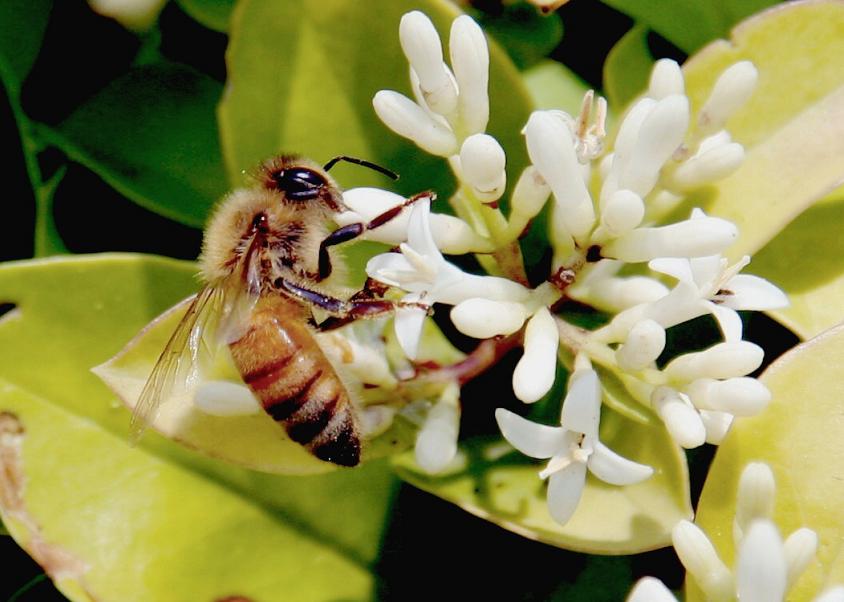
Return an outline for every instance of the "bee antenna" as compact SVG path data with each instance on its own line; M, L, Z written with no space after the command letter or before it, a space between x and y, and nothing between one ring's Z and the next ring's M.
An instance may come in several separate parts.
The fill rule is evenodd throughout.
M399 179L399 175L388 169L369 161L345 155L341 155L333 158L325 164L323 168L325 171L329 171L334 165L341 161L343 161L359 165L366 167L383 174L392 179L397 180Z

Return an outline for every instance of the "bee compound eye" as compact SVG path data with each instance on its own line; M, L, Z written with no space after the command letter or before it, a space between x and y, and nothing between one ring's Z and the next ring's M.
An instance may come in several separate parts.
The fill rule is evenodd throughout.
M282 170L273 175L273 179L277 190L285 193L287 197L296 200L305 200L316 198L327 184L325 178L315 171L307 168L292 168Z

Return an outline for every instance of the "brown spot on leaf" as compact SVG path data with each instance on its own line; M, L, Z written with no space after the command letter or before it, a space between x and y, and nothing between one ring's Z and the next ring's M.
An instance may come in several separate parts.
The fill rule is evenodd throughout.
M214 600L214 602L255 602L254 600L245 596L234 595L232 596L227 596Z
M8 524L14 524L26 531L28 535L27 551L50 577L54 581L69 579L77 582L80 588L86 592L91 600L96 599L86 586L84 576L87 569L84 563L59 546L45 541L42 535L40 525L27 511L24 498L26 483L22 451L26 428L15 414L8 412L0 412L0 514Z

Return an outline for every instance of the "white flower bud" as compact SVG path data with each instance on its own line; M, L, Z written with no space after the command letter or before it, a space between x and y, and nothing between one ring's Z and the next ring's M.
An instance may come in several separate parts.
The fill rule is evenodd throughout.
M620 174L618 180L618 187L628 189L644 197L651 191L658 179L661 168L682 143L688 126L689 114L688 98L681 95L671 95L659 101L641 125L632 155Z
M617 313L634 306L645 303L651 303L668 294L668 289L661 283L651 278L643 276L633 276L623 278L613 277L601 279L590 283L585 288L575 287L569 289L570 296L578 300L586 302L601 310L611 313Z
M626 602L676 602L676 599L669 589L658 579L653 577L642 577L635 585L627 597Z
M104 16L114 19L126 28L138 31L146 30L154 24L159 13L167 0L88 0L91 9Z
M205 381L198 386L194 394L193 401L194 405L203 412L210 415L227 417L257 414L261 412L261 405L249 388L242 384L223 380L214 380L212 381Z
M681 95L685 93L684 84L684 77L679 65L676 61L669 59L660 59L654 64L649 81L648 96L656 100L660 100L672 95Z
M787 578L787 588L793 585L815 557L818 546L818 539L817 535L813 530L806 528L800 528L791 534L785 541L783 545L788 569Z
M396 408L384 405L373 405L362 408L359 414L360 428L361 432L366 439L370 440L384 433L393 423L397 410Z
M751 462L745 467L740 477L737 489L736 500L736 509L734 521L734 541L737 547L743 538L744 532L752 521L761 518L769 518L773 515L774 499L776 488L774 477L770 467L762 462Z
M740 61L724 71L717 80L709 97L700 111L698 119L699 125L703 132L711 132L722 128L725 123L751 96L756 86L758 78L758 71L750 61Z
M725 379L745 375L757 369L762 363L764 356L764 350L756 344L746 341L734 341L717 344L703 351L684 354L671 361L664 369L666 375L675 380L688 382L703 378Z
M711 543L703 531L692 523L686 520L681 520L674 528L672 532L672 542L676 552L684 566L704 592L706 600L732 600L734 596L734 583L732 574L720 559Z
M641 223L645 212L645 206L641 197L628 190L618 190L612 195L604 206L602 212L602 224L613 238L631 231Z
M401 45L411 67L418 77L421 90L426 103L431 110L442 115L447 115L453 112L457 106L457 91L443 61L441 41L433 24L425 14L419 11L412 11L404 15L400 21L399 32Z
M460 417L460 404L454 387L449 387L442 395L439 401L431 408L425 421L417 436L415 448L415 458L418 465L428 473L435 474L443 471L456 456Z
M473 187L476 194L482 202L489 202L497 200L503 193L506 186L506 175L505 171L506 157L503 149L495 138L486 134L474 134L465 140L460 151L460 164L463 178Z
M524 169L516 185L512 195L511 204L513 213L517 214L525 218L530 219L539 213L546 202L551 192L550 188L535 166L531 165Z
M678 444L687 449L695 448L703 444L706 439L706 430L699 415L686 396L668 387L657 387L652 394L651 401L653 407L665 424L672 437Z
M459 105L462 124L468 135L485 131L489 116L488 79L489 65L489 52L485 36L476 22L466 15L462 15L453 20L449 43L452 68L459 87Z
M700 417L706 431L706 442L713 445L720 445L729 431L731 425L735 417L729 413L700 410Z
M704 378L694 381L686 390L693 404L698 408L716 411L727 412L736 416L752 416L761 412L769 404L771 397L770 391L758 380L748 377L738 377L725 380L716 380L709 378Z
M621 369L630 372L640 370L652 364L662 352L665 346L665 329L655 321L647 319L639 322L631 329L626 341L616 352L616 359Z
M787 567L782 541L775 525L769 520L760 519L751 523L738 551L736 566L736 591L738 599L744 602L769 602L783 600L786 591Z
M637 228L602 247L602 255L630 262L642 262L661 257L701 257L719 254L737 238L738 232L736 226L729 221L714 217L694 218L666 226Z
M681 190L688 190L723 179L739 168L744 160L745 153L742 145L735 143L730 143L706 151L691 158L678 167L671 177L671 185Z
M386 90L380 90L373 98L373 106L377 115L385 125L398 134L412 141L425 151L438 156L447 157L458 153L458 144L453 132L432 118L424 109L408 98L394 91Z
M483 298L472 298L464 301L453 307L450 314L451 319L460 332L469 336L480 339L490 338L495 336L512 334L521 328L528 316L528 312L523 304L514 302L501 302L493 301Z
M527 140L528 153L532 162L553 191L556 200L562 210L559 217L566 226L566 231L576 238L584 237L594 225L595 217L592 200L582 178L581 169L575 153L575 141L570 128L559 116L547 111L535 111L531 115L524 130Z
M557 350L559 342L559 334L553 317L547 308L542 307L534 315L527 324L524 339L524 354L517 364L513 374L513 387L516 397L526 403L534 403L545 395L550 389L554 382L556 371Z
M600 204L603 205L619 187L619 178L632 158L639 132L645 120L657 104L655 100L648 98L643 98L634 104L622 121L616 137L613 153L606 158L601 165L601 172L603 183L600 195Z

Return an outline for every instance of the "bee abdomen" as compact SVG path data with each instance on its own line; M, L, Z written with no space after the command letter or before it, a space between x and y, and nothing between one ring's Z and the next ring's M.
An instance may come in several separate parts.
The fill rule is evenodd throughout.
M250 330L244 337L230 345L232 356L245 382L259 399L265 411L275 420L283 425L290 439L304 446L313 454L322 460L345 466L356 466L360 460L360 443L355 415L347 391L309 332L304 325L284 323L263 312L258 312Z

